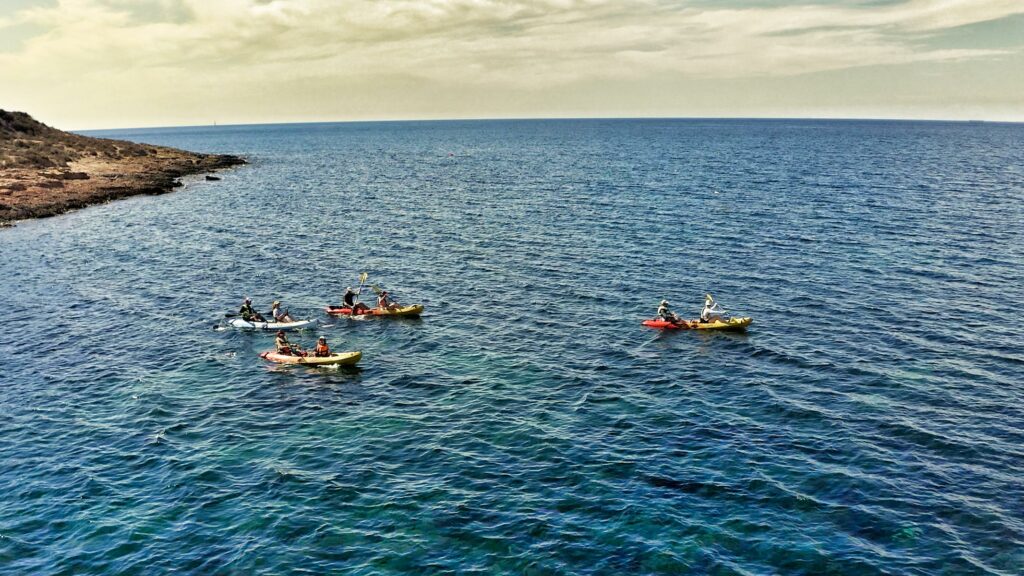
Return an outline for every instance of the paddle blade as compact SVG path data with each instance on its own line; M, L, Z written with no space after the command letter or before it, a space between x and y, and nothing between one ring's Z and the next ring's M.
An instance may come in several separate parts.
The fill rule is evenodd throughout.
M359 276L360 284L365 283L368 277L368 273L364 271Z
M377 285L371 285L371 288L374 293L379 295L383 290Z

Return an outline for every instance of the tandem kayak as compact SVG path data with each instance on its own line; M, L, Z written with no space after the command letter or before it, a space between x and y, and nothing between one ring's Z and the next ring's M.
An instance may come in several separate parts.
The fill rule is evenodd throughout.
M356 313L355 316L418 316L423 312L424 306L421 304L405 306L392 310L377 308L371 308ZM325 309L328 314L336 316L347 316L351 315L351 308L347 307L333 306L329 306Z
M272 331L281 330L301 330L315 327L318 321L314 319L301 320L292 322L260 322L256 321L252 322L244 320L240 318L235 318L228 321L228 325L235 328L246 330L268 330Z
M348 366L355 365L361 358L361 351L334 353L329 356L323 357L286 355L277 353L276 351L269 351L259 354L260 357L269 361L284 364L293 364L313 366L320 366L339 365Z
M696 320L675 323L659 318L655 319L643 320L642 325L652 328L661 329L687 329L710 330L734 330L741 331L746 329L746 327L752 323L752 318L748 317L735 317L722 320L716 320L712 322L702 323Z

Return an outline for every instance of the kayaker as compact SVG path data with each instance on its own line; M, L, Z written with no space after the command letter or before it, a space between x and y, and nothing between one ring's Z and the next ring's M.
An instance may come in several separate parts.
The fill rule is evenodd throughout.
M677 323L681 322L681 319L673 312L669 308L669 302L666 300L662 300L658 308L657 313L658 317L668 322Z
M246 297L239 311L239 315L246 321L251 322L255 321L262 322L266 321L263 316L256 312L252 305L252 301L250 297Z
M283 330L279 330L276 335L275 344L277 352L284 355L295 355L300 356L304 354L296 347L294 347L288 340Z
M390 310L394 310L400 308L399 304L391 299L389 293L385 290L380 293L378 297L378 308L383 309Z
M350 314L358 314L369 310L368 306L360 302L356 301L357 292L353 291L352 287L347 287L343 299L344 307L350 308Z
M328 346L326 342L326 336L321 335L318 339L314 352L314 356L319 357L329 357L331 354Z
M725 312L719 306L710 293L706 295L704 306L700 314L700 322L705 323L721 320L721 316L715 313Z
M276 322L294 322L294 319L289 315L288 311L281 312L280 307L280 301L275 300L272 304L271 314Z

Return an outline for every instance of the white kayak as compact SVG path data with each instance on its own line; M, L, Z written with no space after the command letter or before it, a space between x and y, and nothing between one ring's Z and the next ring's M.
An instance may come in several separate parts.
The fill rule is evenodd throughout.
M235 328L246 330L266 330L270 331L285 330L298 330L314 328L319 321L315 319L300 320L291 322L252 322L244 320L240 318L233 318L228 321L228 325Z

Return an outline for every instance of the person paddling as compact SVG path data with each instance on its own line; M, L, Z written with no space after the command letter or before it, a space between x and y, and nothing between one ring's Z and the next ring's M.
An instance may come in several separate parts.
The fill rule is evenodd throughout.
M314 357L329 357L331 354L330 350L326 342L326 336L321 335L318 339L314 352Z
M378 299L378 308L386 310L394 310L400 308L400 306L396 301L392 300L388 291L384 290L379 294Z
M721 309L710 293L706 295L704 306L700 314L700 323L707 323L721 320L721 316L717 314L726 312L722 309Z
M669 302L666 300L662 300L657 310L657 316L666 321L676 324L680 323L682 320L678 316L678 315L671 311L669 307Z
M271 315L275 321L281 323L290 322L294 322L294 320L287 311L281 311L280 306L280 301L275 300L272 304Z
M288 340L283 330L279 330L276 334L275 344L277 353L284 355L304 356L305 355L297 346L293 346Z
M357 292L352 289L352 287L347 287L343 299L344 306L350 309L349 315L353 315L363 313L369 309L369 307L362 303L356 301Z
M256 312L252 305L252 301L250 297L246 297L239 311L239 314L244 321L251 322L266 322L263 316Z

